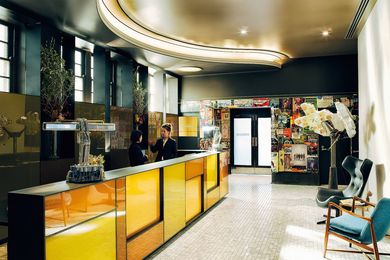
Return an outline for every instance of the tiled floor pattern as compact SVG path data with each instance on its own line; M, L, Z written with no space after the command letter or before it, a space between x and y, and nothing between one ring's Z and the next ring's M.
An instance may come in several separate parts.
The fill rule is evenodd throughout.
M149 258L158 259L258 259L281 259L285 260L300 259L322 259L324 225L316 225L316 221L320 219L324 211L316 206L314 199L317 187L308 186L270 185L270 176L248 175L241 174L239 175L230 175L230 192L226 199L221 202L198 221L194 223L184 232L170 241L170 242ZM329 252L326 259L366 259L361 255L355 254ZM348 249L347 243L331 238L329 244L331 248ZM390 239L386 238L378 244L382 251L390 252ZM5 245L0 247L0 260L7 259ZM390 259L390 257L381 257L381 259Z
M219 204L206 215L167 245L149 258L156 259L282 259L286 260L295 259L322 259L324 225L316 225L316 221L320 219L324 211L316 206L314 198L318 187L309 186L275 185L270 185L270 176L240 175L230 175L230 192L226 199ZM328 252L327 259L365 259L364 255L344 253ZM331 248L348 249L348 244L332 238L329 243ZM383 251L390 252L390 239L386 238L379 246ZM390 259L390 257L381 257L381 259Z

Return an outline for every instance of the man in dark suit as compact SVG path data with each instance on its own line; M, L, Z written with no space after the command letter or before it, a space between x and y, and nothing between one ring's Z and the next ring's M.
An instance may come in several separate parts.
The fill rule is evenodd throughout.
M157 140L156 144L155 145L151 145L151 150L153 153L158 151L157 157L156 158L156 162L159 161L171 159L175 158L177 155L177 145L175 140L171 138L171 132L172 128L171 124L167 123L161 126L161 138Z

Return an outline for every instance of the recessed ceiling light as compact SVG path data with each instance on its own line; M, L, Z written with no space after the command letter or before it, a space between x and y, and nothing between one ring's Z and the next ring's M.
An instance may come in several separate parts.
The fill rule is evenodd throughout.
M246 27L242 27L240 30L240 34L243 35L247 35L248 33L248 28Z
M327 30L323 30L321 33L322 36L325 37L329 37L331 33L331 30L329 29Z
M186 67L182 67L178 69L178 71L185 72L198 72L204 70L201 67L187 66Z

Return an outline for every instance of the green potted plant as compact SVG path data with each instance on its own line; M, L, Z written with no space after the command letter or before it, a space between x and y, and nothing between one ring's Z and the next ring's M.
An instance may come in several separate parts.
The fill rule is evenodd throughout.
M134 70L133 77L133 90L134 110L136 127L138 130L139 126L139 125L143 124L144 116L146 108L145 95L146 97L147 90L143 88L141 83L137 81L137 77L138 67Z
M41 99L43 110L53 121L60 119L63 119L63 110L68 98L73 94L74 84L74 75L72 71L65 68L65 61L55 49L55 42L53 38L50 42L41 47Z

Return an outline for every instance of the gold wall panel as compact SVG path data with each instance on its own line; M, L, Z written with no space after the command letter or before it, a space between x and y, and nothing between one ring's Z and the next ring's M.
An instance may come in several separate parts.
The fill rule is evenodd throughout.
M179 136L182 137L197 137L198 135L198 117L181 116L180 118L179 116Z
M204 159L202 158L198 159L189 161L186 162L186 180L192 179L194 177L203 174L204 170L203 167L203 163Z
M224 152L219 154L220 173L220 196L221 198L225 196L228 192L229 187L228 182L228 165L229 163L228 152Z
M127 260L140 260L151 253L161 245L163 244L163 230L164 232L163 222L160 222L134 238L127 243Z
M116 225L117 229L116 233L117 241L117 260L126 260L126 245L127 241L126 230L126 178L116 179L116 199L117 205L116 218L117 216Z
M140 173L126 177L126 215L127 237L132 236L146 227L160 221L160 172L158 168L150 171Z
M178 119L178 115L172 114L168 114L167 112L166 117L165 123L170 123L172 126L171 137L176 140L179 135Z
M181 163L170 166L164 168L164 241L166 241L178 232L185 227L186 221L185 215L186 211L186 207L185 204L186 200L185 187L186 189L185 180L185 163Z
M202 187L201 183L202 179L201 176L198 176L186 181L186 221L190 220L200 213L201 213L202 207L201 209L202 195Z
M104 182L82 188L60 193L45 197L45 234L50 235L94 217L107 212L115 208L115 180Z
M205 170L206 174L206 187L208 191L213 188L217 186L218 182L218 177L217 158L217 154L212 154L214 155L210 155L205 158L206 162L205 164L206 168Z
M116 260L116 240L115 211L111 211L111 212L71 228L62 232L46 238L46 260L71 260L75 259L92 260Z
M216 187L216 188L208 192L207 197L207 209L208 209L212 206L217 202L219 201L220 197L220 191L219 187Z

